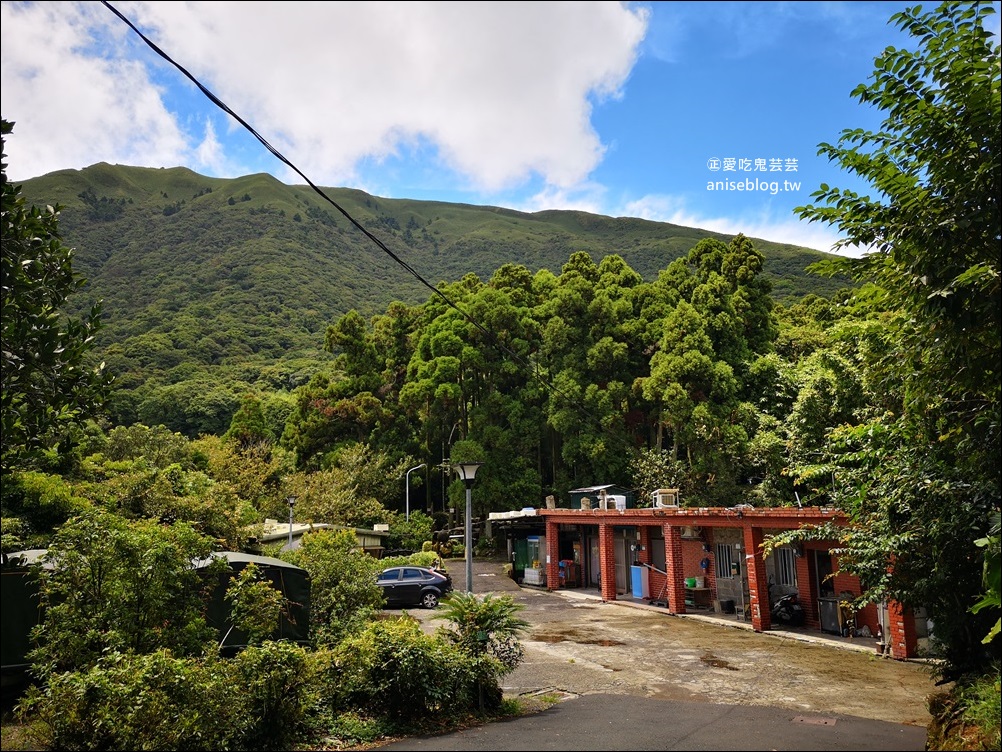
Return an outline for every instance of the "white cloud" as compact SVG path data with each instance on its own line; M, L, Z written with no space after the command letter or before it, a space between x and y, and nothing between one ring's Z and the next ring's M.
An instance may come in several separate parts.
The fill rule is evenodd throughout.
M835 243L839 241L840 235L830 228L794 219L776 219L766 209L757 214L740 218L704 216L690 210L682 198L675 196L652 195L630 202L624 209L624 215L632 216L731 235L742 233L746 236L813 249L829 253L855 257L863 256L863 251L855 247L834 250Z
M32 177L59 169L84 167L99 161L160 165L181 163L187 151L183 136L172 116L164 107L143 66L92 47L94 28L120 38L121 32L107 29L112 16L97 4L43 3L26 5L5 2L0 5L2 49L0 80L3 118L15 123L10 140L16 147L7 147L9 171L13 178Z
M116 7L287 157L320 183L336 184L354 177L360 160L382 161L419 139L433 145L441 164L461 174L474 189L499 190L534 177L559 187L583 180L603 157L604 147L590 122L593 102L618 95L633 66L650 11L617 3L337 3L123 2ZM173 118L150 80L159 72L164 81L178 81L181 73L163 69L152 51L100 4L48 3L26 6L4 2L3 7L3 116L21 121L17 160L11 159L11 171L32 176L52 169L85 166L99 160L149 165L189 163L220 165L211 134L202 144L201 133L186 133L183 114ZM205 99L198 121L220 117ZM124 57L137 47L142 64ZM95 51L94 39L108 40Z
M204 137L194 150L199 164L208 167L216 175L223 175L228 171L225 152L216 135L215 127L212 120L206 119L204 129Z
M509 207L519 211L530 212L536 212L546 210L569 210L580 211L595 214L605 214L605 207L603 201L605 190L602 186L591 183L585 183L569 188L558 188L550 186L544 188L516 206Z

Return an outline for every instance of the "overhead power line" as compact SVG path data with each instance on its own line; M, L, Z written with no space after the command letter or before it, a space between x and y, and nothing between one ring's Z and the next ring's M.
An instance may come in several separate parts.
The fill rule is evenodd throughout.
M369 231L292 162L266 140L259 132L204 85L198 79L151 40L107 0L102 0L102 4L138 35L154 52L177 69L197 87L210 101L237 121L271 153L303 179L311 189L343 215L346 219L391 258L486 336L493 346L509 355L528 370L533 377L554 393L564 397L568 402L601 427L601 421L579 402L563 392L542 376L534 365L528 362L518 353L512 350L499 340L496 334L481 324L449 298L445 293L429 282L418 272L389 248L376 236Z

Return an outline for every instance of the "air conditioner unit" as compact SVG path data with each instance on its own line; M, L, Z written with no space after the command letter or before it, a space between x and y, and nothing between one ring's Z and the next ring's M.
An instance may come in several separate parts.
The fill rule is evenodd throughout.
M624 511L626 508L626 495L619 495L609 494L605 496L606 502L606 508L611 510L612 509L619 511Z
M655 508L678 508L679 504L679 489L659 489L653 492L652 505Z

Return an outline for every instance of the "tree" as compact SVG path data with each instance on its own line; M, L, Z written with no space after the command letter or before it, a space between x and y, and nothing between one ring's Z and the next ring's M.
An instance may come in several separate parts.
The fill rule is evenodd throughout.
M31 635L38 645L29 656L39 677L70 670L86 670L111 651L146 653L168 649L179 655L197 656L211 643L213 631L205 622L202 589L207 586L197 570L197 562L210 556L212 540L197 533L191 526L179 523L169 527L148 521L128 522L117 516L94 510L85 513L61 526L45 554L46 568L39 570L41 602L46 617Z
M353 530L318 530L303 537L300 548L282 553L284 559L307 570L311 579L310 631L316 644L321 647L332 647L350 635L361 630L374 614L380 610L383 600L381 588L376 583L376 574L382 568L378 560L359 549Z
M264 577L255 563L251 561L242 571L231 580L226 590L225 599L230 608L231 625L219 644L222 648L233 629L241 630L247 634L248 644L259 645L278 631L281 617L286 611L286 601L281 591L277 589Z
M892 16L892 21L921 42L918 51L890 48L877 58L872 84L856 87L852 96L888 112L881 131L845 130L837 145L822 144L820 152L872 184L880 193L875 199L825 185L812 196L822 204L797 208L801 218L834 224L845 237L841 244L873 249L861 259L843 259L817 267L823 273L845 272L858 281L873 281L883 292L885 309L899 312L900 347L887 361L889 375L907 374L910 396L904 407L914 413L935 409L973 454L974 467L987 457L997 478L999 464L1000 318L1002 314L999 273L1002 183L999 48L983 25L994 10L989 4L944 3L934 12L921 14L921 6Z
M235 441L244 452L256 447L268 452L274 441L274 435L268 427L263 413L261 400L255 395L246 395L242 400L240 408L236 412L231 420L230 427L222 438Z
M101 366L91 367L87 360L100 324L100 303L80 320L60 314L69 296L86 282L73 271L73 251L62 244L58 229L58 207L26 207L19 187L8 181L5 161L0 164L2 255L0 266L0 404L3 438L0 463L3 473L25 463L40 450L67 441L69 428L95 415L106 399L110 379ZM13 122L0 121L0 161L5 159L5 137L13 131Z
M947 2L928 13L917 7L894 15L890 20L918 41L916 50L889 48L876 58L872 82L855 88L852 96L887 113L880 131L844 130L837 145L821 144L820 152L874 186L876 198L824 185L813 195L817 204L796 209L801 218L833 224L846 237L842 243L869 250L862 258L843 258L814 268L825 275L844 274L871 285L855 295L857 304L883 316L881 345L861 354L864 379L883 406L859 424L840 427L830 434L820 464L798 468L803 477L823 469L825 477L837 478L831 493L853 522L844 539L843 565L859 573L871 599L890 596L908 605L926 607L936 626L935 637L947 662L946 676L986 666L986 649L981 641L995 615L970 613L981 581L983 555L973 541L987 535L991 514L1000 504L1000 318L1002 311L999 281L1000 249L1000 54L985 23L994 10L989 4Z

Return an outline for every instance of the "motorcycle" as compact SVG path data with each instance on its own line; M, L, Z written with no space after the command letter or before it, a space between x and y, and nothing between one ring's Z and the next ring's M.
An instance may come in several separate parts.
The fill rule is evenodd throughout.
M805 612L799 602L798 596L794 593L790 593L779 598L773 605L771 611L771 619L773 624L798 627L804 625L805 621Z

